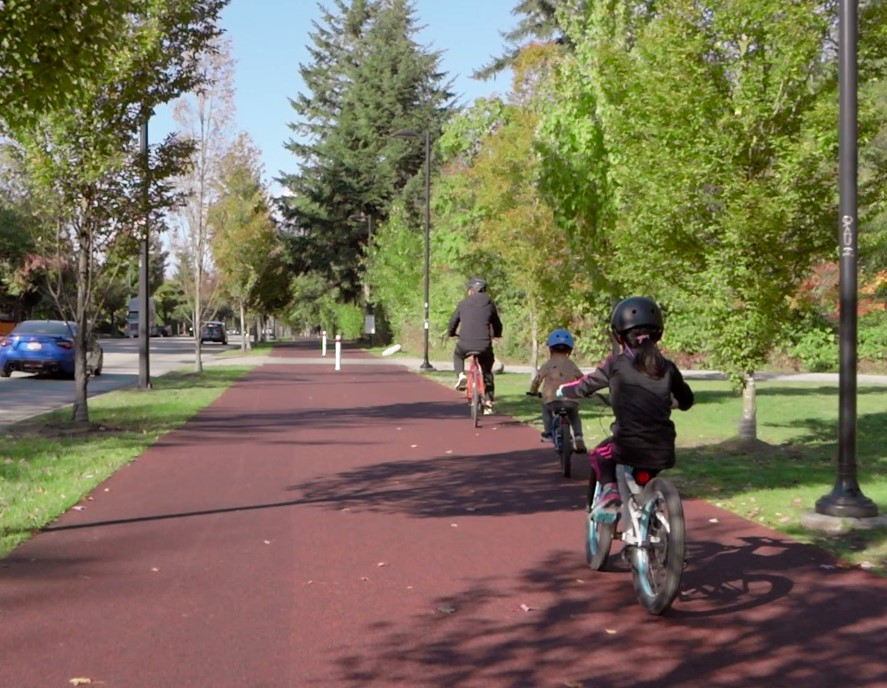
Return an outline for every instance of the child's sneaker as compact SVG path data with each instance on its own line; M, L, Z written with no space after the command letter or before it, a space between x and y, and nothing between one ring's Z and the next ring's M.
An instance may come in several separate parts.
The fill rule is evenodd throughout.
M582 436L581 435L574 438L574 446L576 452L582 454L587 453L587 449Z
M618 515L621 504L621 500L616 483L609 483L604 485L598 498L595 502L592 509L592 518L595 522L610 523L614 523Z
M540 433L540 441L544 443L547 443L552 441L552 436L550 432L544 432Z
M483 401L483 415L491 415L494 413L493 404L492 400L487 399Z
M454 389L461 391L465 391L467 384L467 379L466 375L462 372L460 372L454 385Z

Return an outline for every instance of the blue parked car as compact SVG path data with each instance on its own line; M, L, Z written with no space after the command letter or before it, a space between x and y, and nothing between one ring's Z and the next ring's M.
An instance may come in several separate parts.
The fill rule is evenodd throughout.
M74 351L74 338L77 328L75 323L57 320L27 320L16 325L10 333L0 338L0 377L9 377L13 371L31 372L57 374L73 378L75 370ZM103 363L103 350L94 337L88 344L87 357L87 373L96 376L101 374Z

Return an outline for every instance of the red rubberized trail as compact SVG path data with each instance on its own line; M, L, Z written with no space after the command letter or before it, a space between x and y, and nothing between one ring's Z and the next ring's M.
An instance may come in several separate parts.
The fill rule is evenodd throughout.
M475 431L461 395L397 366L358 365L367 355L346 349L343 369L297 362L319 354L316 343L274 349L294 361L257 367L203 412L97 488L83 510L72 510L0 563L0 687L5 688L62 688L78 677L104 688L255 688L403 686L516 688L521 687L874 687L887 685L887 581L858 570L837 569L825 554L698 501L685 501L690 551L681 598L665 617L649 617L635 602L630 575L618 559L604 572L591 572L583 562L583 482L560 478L551 450L539 444L536 431L502 416L486 417Z

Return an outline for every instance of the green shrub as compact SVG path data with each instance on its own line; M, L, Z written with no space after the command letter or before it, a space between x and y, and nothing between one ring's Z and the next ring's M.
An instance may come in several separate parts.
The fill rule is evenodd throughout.
M796 342L786 350L790 356L798 359L806 369L812 372L821 372L833 370L838 366L838 348L837 339L834 331L828 328L820 327L809 329L799 333Z
M861 317L858 324L858 358L873 361L883 361L887 356L887 313L880 311L873 311Z
M340 334L344 340L353 340L358 338L363 334L364 320L364 313L360 306L353 304L345 304L339 303L334 306L333 310L335 322L335 334Z

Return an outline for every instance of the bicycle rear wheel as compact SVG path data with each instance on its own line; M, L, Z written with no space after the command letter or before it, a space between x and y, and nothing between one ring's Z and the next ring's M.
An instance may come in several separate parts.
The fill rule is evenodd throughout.
M670 608L679 591L685 556L685 524L680 496L673 484L663 478L655 478L644 487L640 497L641 513L639 521L639 537L641 544L634 550L633 569L633 580L635 592L640 605L649 613L658 615Z
M557 434L557 447L561 471L564 478L569 478L571 474L572 438L569 424L564 418L560 418L556 428Z
M470 396L471 416L474 427L477 428L479 424L479 416L481 413L481 400L478 388L476 370L469 373Z
M585 516L586 554L586 560L589 567L594 570L601 570L606 565L615 531L616 523L595 522L592 517L592 507L601 487L592 471L589 483Z

